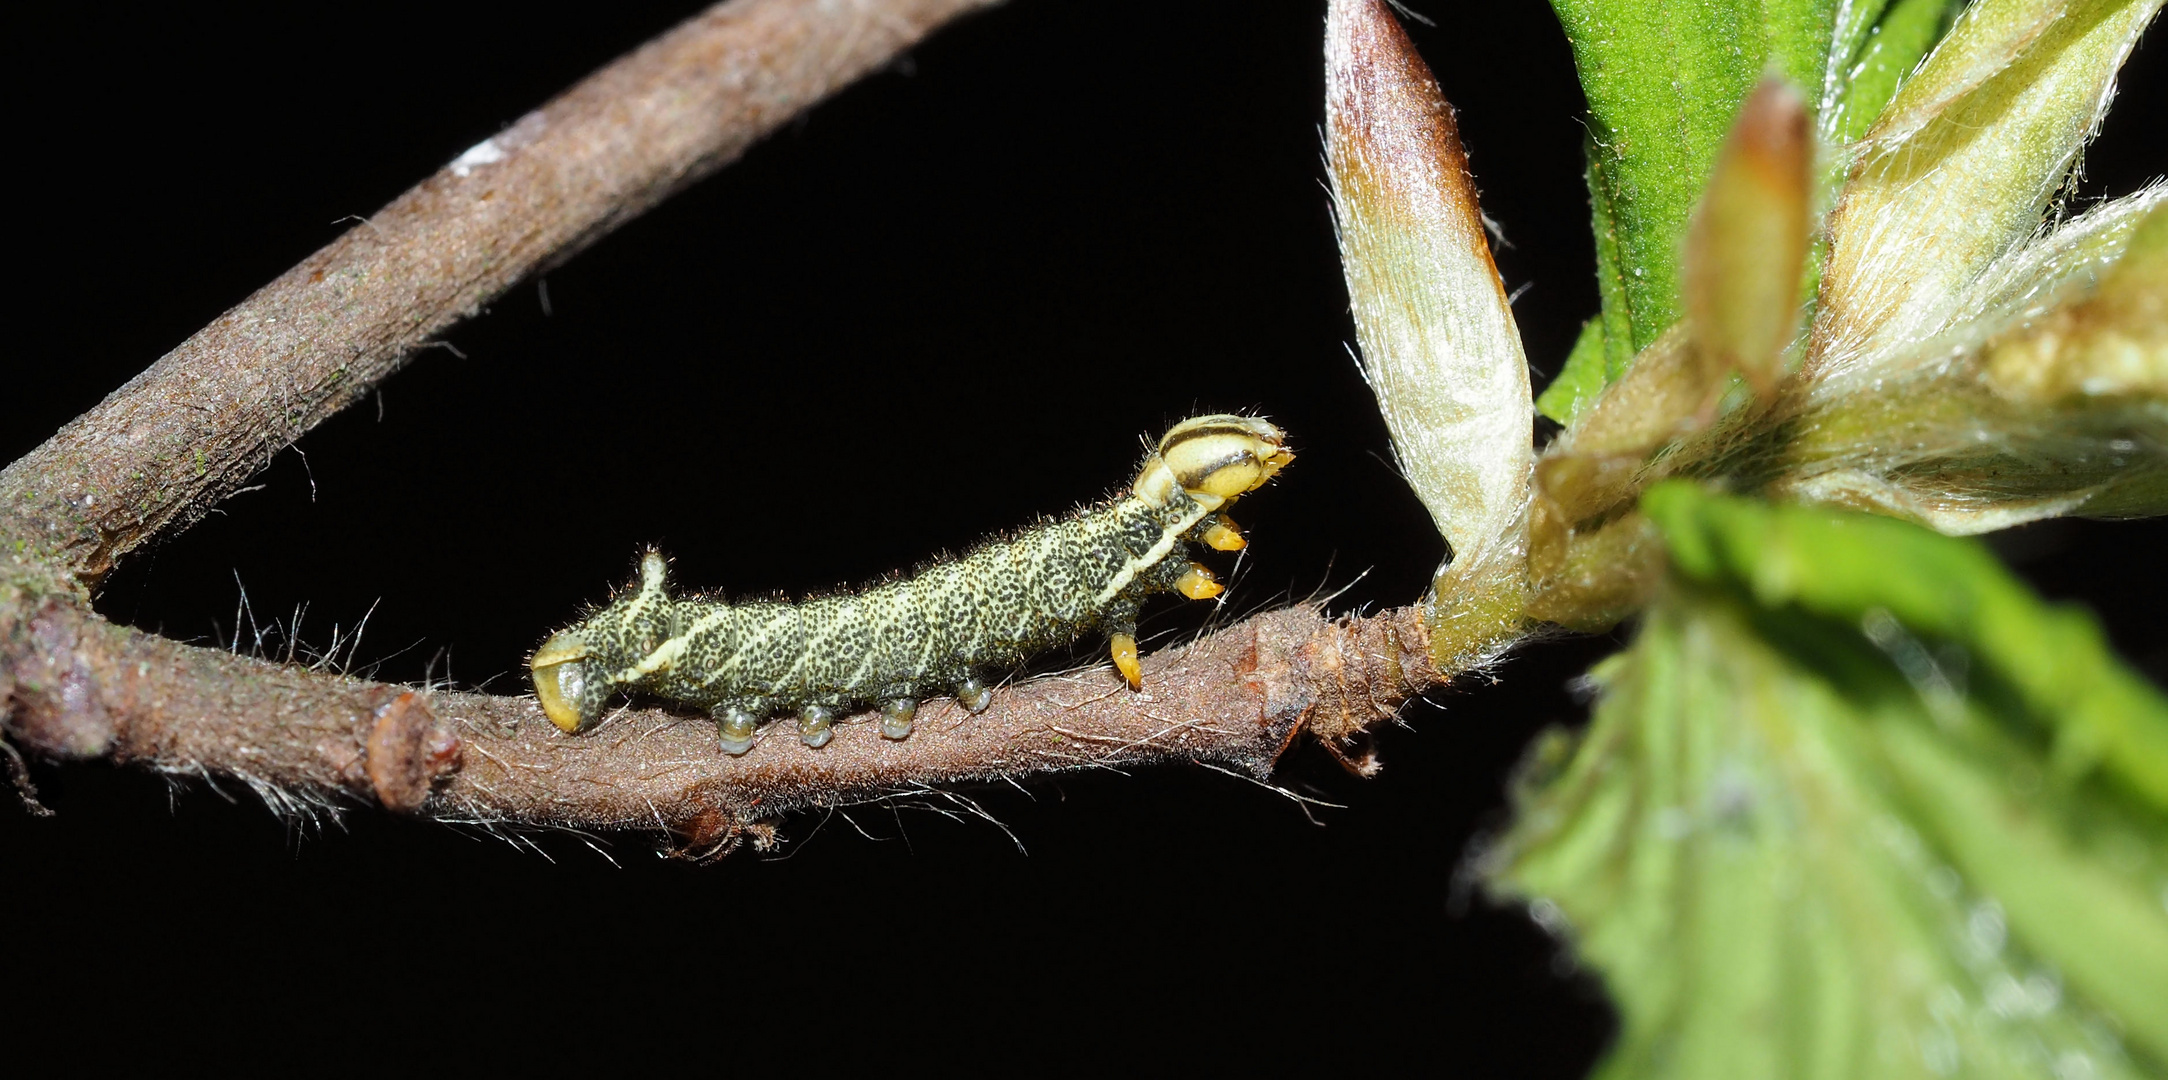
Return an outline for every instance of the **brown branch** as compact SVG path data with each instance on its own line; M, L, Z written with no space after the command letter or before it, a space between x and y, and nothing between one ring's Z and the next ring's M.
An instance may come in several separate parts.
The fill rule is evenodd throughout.
M302 809L373 803L448 820L588 829L665 829L695 850L724 851L744 837L765 840L771 819L788 811L906 795L961 781L1173 762L1205 762L1263 779L1299 732L1308 729L1339 750L1412 696L1444 680L1429 663L1428 634L1414 608L1334 622L1305 607L1262 615L1145 660L1146 691L1133 693L1104 667L1028 681L1001 691L989 712L973 717L948 700L927 704L906 741L884 739L872 713L842 723L828 746L810 750L782 723L743 758L721 754L711 720L628 708L588 735L565 736L546 721L533 699L419 691L194 647L111 625L68 599L35 599L19 592L0 599L0 700L12 701L11 737L39 754L64 759L109 758L175 774L239 777L274 804Z
M0 536L48 569L93 581L151 536L182 530L236 490L300 435L354 401L443 331L530 274L553 265L743 152L752 142L837 89L885 63L941 23L993 0L735 0L717 5L604 68L447 166L214 321L0 474Z
M1133 693L1102 669L1029 681L1002 692L988 714L967 717L951 702L928 703L910 739L890 742L861 717L816 751L783 733L739 759L720 754L710 722L628 708L591 734L568 738L545 721L532 699L428 692L193 647L113 625L89 610L82 587L150 537L186 527L312 426L352 402L450 323L733 157L761 134L983 0L734 0L706 12L605 69L477 147L214 322L0 475L0 736L51 759L108 759L172 773L242 779L274 805L305 812L371 804L452 820L586 829L665 828L696 850L723 851L789 810L931 791L937 784L1192 760L1263 778L1299 731L1308 729L1361 772L1360 733L1442 678L1431 665L1428 631L1412 609L1335 623L1306 608L1263 615L1145 661L1147 691Z

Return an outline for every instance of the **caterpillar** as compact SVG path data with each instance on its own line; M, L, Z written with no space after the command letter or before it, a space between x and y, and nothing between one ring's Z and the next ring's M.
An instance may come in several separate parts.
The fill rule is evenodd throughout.
M986 676L1097 629L1105 632L1114 666L1133 689L1142 687L1134 632L1141 601L1161 591L1207 600L1223 590L1208 569L1183 557L1187 542L1232 552L1247 543L1224 511L1237 497L1261 486L1294 458L1280 429L1261 418L1216 413L1179 422L1151 447L1126 493L953 557L936 559L903 578L860 590L799 601L727 602L719 597L672 597L665 558L652 549L641 556L636 581L600 610L549 637L529 659L536 695L547 717L567 734L591 727L616 695L628 690L707 711L717 723L722 751L736 756L751 749L762 718L795 712L799 738L815 749L829 742L833 721L856 706L879 704L883 736L904 739L922 698L946 691L975 714L992 700Z

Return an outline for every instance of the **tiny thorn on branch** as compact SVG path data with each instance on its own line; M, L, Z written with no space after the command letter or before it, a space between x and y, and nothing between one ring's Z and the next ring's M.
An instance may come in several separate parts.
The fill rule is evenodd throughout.
M370 804L460 823L587 830L667 830L688 850L715 852L772 834L772 820L793 810L850 805L961 782L1015 780L1046 773L1189 761L1263 780L1300 731L1309 730L1338 753L1414 696L1445 681L1429 663L1428 633L1414 608L1335 621L1302 607L1261 615L1144 660L1145 690L1132 693L1099 668L1025 681L1000 692L988 712L972 717L952 702L930 703L905 741L884 739L875 712L847 719L826 747L809 749L779 727L742 758L721 754L711 720L627 707L590 733L567 737L547 721L533 698L416 691L177 643L112 625L71 601L17 592L0 600L0 704L7 737L46 757L133 762L167 773L237 776L289 806L336 808Z

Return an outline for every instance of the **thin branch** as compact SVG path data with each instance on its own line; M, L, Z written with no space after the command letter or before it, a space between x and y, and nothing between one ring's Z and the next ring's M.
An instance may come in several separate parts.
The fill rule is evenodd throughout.
M494 828L666 829L694 853L718 853L771 835L770 820L791 810L927 794L943 783L1190 761L1263 779L1300 731L1311 731L1356 771L1368 771L1361 733L1443 678L1431 664L1429 632L1413 609L1330 623L1310 607L1263 615L1145 660L1146 691L1132 693L1102 669L1031 680L1001 692L989 713L969 717L951 702L928 703L908 740L884 740L868 716L841 725L830 745L810 750L781 727L743 758L721 754L710 722L632 707L578 738L558 733L531 698L431 692L191 646L114 625L89 610L84 588L145 539L192 523L310 427L355 400L453 322L738 154L755 138L983 0L734 0L708 11L608 67L460 158L214 322L0 475L0 738L50 758L131 763L175 775L241 780L278 812L318 815L366 804Z
M1334 622L1305 607L1258 616L1145 661L1145 691L1128 692L1108 670L1090 669L1023 682L999 693L990 711L973 717L949 700L927 703L907 740L885 740L872 713L843 722L827 747L810 750L784 722L743 758L721 754L711 720L628 707L591 733L567 737L548 723L533 699L421 691L277 664L115 627L68 599L32 597L0 597L0 698L12 700L11 738L54 759L110 759L175 774L237 776L284 808L373 804L452 821L586 830L667 829L691 851L722 851L749 837L760 842L783 812L923 793L932 786L1064 771L1194 761L1263 780L1301 730L1343 744L1443 678L1429 663L1428 633L1414 608Z
M531 273L546 269L737 156L759 137L918 42L930 29L992 0L735 0L717 5L607 66L497 135L477 145L207 326L0 474L0 536L44 569L94 581L144 540L183 529L242 486L303 433L359 398L437 336Z

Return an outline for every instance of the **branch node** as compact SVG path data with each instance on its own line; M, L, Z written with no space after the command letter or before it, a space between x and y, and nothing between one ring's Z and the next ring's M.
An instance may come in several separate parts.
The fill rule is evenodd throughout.
M772 852L779 844L779 828L774 820L743 820L724 807L717 806L700 812L679 825L675 832L682 842L665 850L668 857L700 864L714 863L749 843L755 852Z
M1301 648L1298 661L1314 697L1301 722L1342 765L1355 775L1367 778L1381 770L1368 733L1378 724L1394 719L1408 699L1447 680L1432 664L1428 629L1412 607L1370 618L1343 618L1323 625Z
M12 649L7 699L1 712L13 733L44 753L66 758L84 759L102 757L114 748L117 721L107 707L109 690L102 685L92 661L96 650L81 640L80 630L86 625L74 605L63 599L48 597L39 602L18 630L29 647Z
M416 691L406 691L374 710L374 724L367 739L365 772L378 800L390 810L412 813L421 809L438 779L458 770L463 763L461 740L438 724L423 695Z

